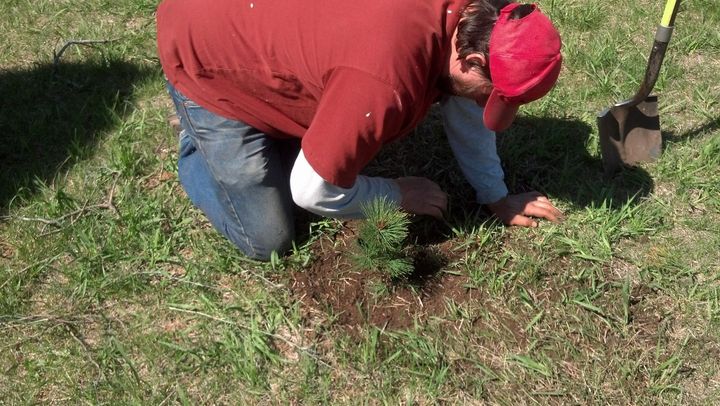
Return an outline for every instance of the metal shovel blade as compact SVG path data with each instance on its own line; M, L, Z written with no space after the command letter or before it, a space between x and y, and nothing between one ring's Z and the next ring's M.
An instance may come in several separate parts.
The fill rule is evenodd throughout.
M625 103L621 103L604 110L598 114L597 119L604 172L608 176L617 172L625 165L633 165L637 163L656 160L660 156L662 144L658 111L658 103L657 96L649 96L643 101L635 105Z

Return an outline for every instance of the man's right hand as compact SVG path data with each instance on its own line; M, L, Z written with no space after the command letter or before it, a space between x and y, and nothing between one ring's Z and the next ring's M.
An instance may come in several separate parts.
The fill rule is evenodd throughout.
M401 208L412 214L429 215L439 219L442 219L447 206L447 194L443 192L438 184L424 177L403 177L395 179L399 187L402 195Z

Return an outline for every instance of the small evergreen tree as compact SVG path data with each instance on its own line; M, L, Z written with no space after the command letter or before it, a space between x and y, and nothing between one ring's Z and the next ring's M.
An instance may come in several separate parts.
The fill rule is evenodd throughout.
M365 216L359 227L357 244L360 251L354 255L356 265L362 268L381 271L394 279L408 277L414 270L412 258L408 256L404 244L408 234L408 228L410 221L407 213L399 209L398 205L382 197L362 206L362 210Z

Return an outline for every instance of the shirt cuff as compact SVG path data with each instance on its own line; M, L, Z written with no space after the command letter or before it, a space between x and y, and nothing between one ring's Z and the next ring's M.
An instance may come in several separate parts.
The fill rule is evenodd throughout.
M392 179L377 177L357 176L354 185L349 188L343 188L332 184L324 180L312 167L306 159L304 154L301 150L293 167L290 178L290 187L293 200L299 207L322 216L342 219L363 218L362 205L378 198L384 197L388 200L399 205L401 201L401 193L398 184Z

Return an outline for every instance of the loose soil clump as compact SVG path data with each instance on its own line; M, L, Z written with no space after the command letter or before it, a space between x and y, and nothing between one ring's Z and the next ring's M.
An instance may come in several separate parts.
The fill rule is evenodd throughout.
M316 243L313 249L314 259L309 267L291 272L289 285L293 296L300 301L307 313L318 312L328 315L334 324L355 332L368 325L372 325L390 330L406 329L431 316L441 317L445 314L447 302L451 300L458 305L477 298L480 294L477 290L467 289L467 276L449 273L448 266L460 258L461 254L452 250L452 240L428 245L417 245L412 247L411 254L415 271L408 279L393 281L381 272L357 268L351 257L356 250L355 239L356 222L347 224L337 236L333 244Z

